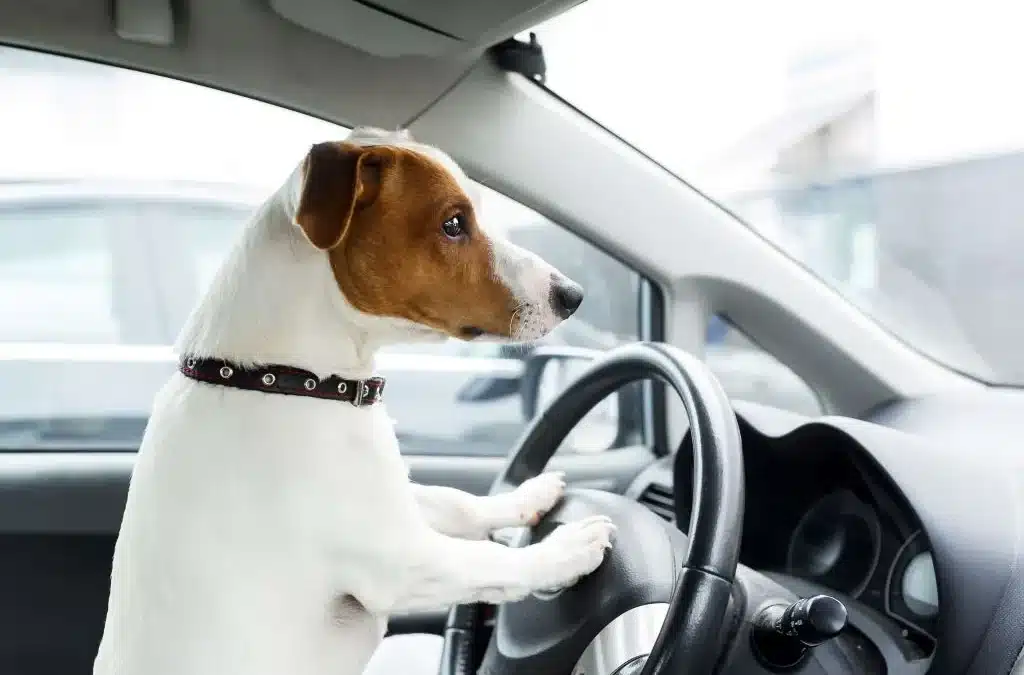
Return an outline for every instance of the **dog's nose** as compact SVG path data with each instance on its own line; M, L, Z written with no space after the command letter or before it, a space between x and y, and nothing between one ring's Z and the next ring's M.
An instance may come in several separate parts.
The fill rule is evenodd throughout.
M582 287L578 284L564 277L557 277L552 280L551 305L555 314L562 319L567 319L576 311L582 302L584 295Z

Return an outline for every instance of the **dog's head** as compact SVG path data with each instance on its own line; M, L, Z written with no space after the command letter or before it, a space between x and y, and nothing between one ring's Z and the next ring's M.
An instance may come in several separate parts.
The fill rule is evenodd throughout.
M575 312L583 298L582 288L532 253L514 245L488 231L472 195L474 187L452 159L439 150L413 142L407 134L358 129L346 141L320 143L311 148L301 167L301 184L296 186L294 221L311 244L327 254L339 290L350 305L366 315L412 322L437 333L462 339L485 337L524 342L542 337Z

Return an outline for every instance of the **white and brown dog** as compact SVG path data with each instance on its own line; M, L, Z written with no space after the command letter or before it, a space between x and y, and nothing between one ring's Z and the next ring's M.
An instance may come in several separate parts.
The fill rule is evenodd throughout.
M183 368L159 391L137 461L114 557L108 614L93 672L98 675L359 675L383 637L388 615L476 601L499 603L519 599L536 590L568 585L600 565L614 527L603 517L563 525L539 544L512 549L486 539L491 530L527 524L557 503L565 486L559 474L545 474L502 496L478 497L452 489L411 484L389 416L381 403L352 400L352 388L369 394L375 352L384 344L455 337L525 341L540 338L575 311L583 297L579 287L534 255L489 234L476 209L472 185L448 155L398 134L358 128L346 141L316 144L284 185L261 206L190 319L179 344Z

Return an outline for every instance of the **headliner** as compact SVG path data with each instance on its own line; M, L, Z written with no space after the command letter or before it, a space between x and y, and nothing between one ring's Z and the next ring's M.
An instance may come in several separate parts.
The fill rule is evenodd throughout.
M349 127L364 124L393 128L408 125L448 91L478 61L489 46L579 4L577 0L380 0L376 3L356 0L75 0L35 0L0 4L0 42L135 68L230 91L300 111ZM390 5L386 13L375 12L374 5ZM394 56L372 55L367 49L386 54L417 52ZM400 10L410 21L397 17Z

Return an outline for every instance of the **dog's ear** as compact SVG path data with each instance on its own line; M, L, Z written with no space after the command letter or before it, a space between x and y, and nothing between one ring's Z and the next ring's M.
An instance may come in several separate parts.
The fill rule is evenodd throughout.
M382 174L389 155L383 147L363 147L341 142L326 142L313 145L304 161L302 188L294 220L312 244L322 250L334 249L343 240L348 227L358 210L372 204L379 194Z

